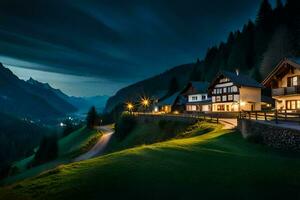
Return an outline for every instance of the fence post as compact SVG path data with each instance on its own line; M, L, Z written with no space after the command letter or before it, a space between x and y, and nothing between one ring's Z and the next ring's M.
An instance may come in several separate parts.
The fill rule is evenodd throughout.
M251 121L251 111L249 111L249 118Z
M287 121L287 111L285 109L285 121Z
M256 110L255 115L256 120L258 120L258 112Z
M264 116L266 122L267 120L266 111L264 111Z
M278 112L276 108L275 113L275 123L278 124Z
M219 114L217 114L217 125L219 122Z

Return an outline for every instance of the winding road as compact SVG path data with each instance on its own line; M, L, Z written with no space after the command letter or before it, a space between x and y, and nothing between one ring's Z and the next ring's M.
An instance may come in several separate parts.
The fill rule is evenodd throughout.
M237 127L237 119L221 118L220 117L219 122L224 125L223 129L233 129Z
M85 160L92 158L101 154L107 145L111 138L114 132L109 126L101 126L97 129L104 132L103 136L100 138L99 139L97 143L87 152L81 155L74 159L74 162Z
M87 152L79 156L72 161L76 162L89 159L94 157L97 156L101 155L101 154L107 145L111 138L114 132L112 128L109 127L111 126L101 126L97 128L97 129L104 132L104 134L92 148ZM223 129L232 129L236 127L237 123L236 119L231 119L221 118L223 119L219 119L219 122L224 125Z

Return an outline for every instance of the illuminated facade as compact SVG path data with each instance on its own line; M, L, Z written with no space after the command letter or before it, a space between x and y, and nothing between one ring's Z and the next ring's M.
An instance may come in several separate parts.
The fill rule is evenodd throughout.
M211 111L211 99L208 95L207 91L209 84L205 82L197 82L193 81L188 84L184 90L183 94L186 96L187 100L185 106L185 110L188 112L207 112Z
M237 72L237 73L228 72L224 71L219 74L212 83L210 87L209 86L209 91L212 97L212 112L229 112L250 111L257 111L261 110L261 91L262 85L247 76L241 75Z
M300 110L300 64L300 60L290 59L285 58L281 60L275 68L266 78L263 82L264 86L272 89L272 96L275 100L275 108L278 110L285 110L291 112L295 112Z

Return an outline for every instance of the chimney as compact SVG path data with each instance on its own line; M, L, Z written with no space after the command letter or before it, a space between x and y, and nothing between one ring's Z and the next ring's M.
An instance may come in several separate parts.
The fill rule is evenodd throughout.
M239 69L236 69L236 75L239 76Z

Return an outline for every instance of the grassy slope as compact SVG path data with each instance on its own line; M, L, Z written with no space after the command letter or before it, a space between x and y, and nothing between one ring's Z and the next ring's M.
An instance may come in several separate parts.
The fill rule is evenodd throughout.
M144 123L139 122L131 132L124 140L120 141L117 138L113 137L108 149L106 150L109 152L113 152L133 147L147 144L151 144L167 140L171 138L173 138L182 134L182 132L191 127L190 124L182 122L170 121L166 121L165 125L162 127L160 127L158 122L142 122Z
M215 130L200 136L184 139L180 139L129 149L86 161L62 166L33 179L27 180L1 191L0 198L13 199L24 197L35 199L90 199L120 197L124 199L131 198L149 199L158 198L167 198L184 199L193 197L206 199L217 198L255 199L278 198L282 195L299 195L300 177L300 159L291 155L285 155L262 146L249 143L241 138L240 134L215 128Z
M30 177L34 176L42 172L53 168L61 164L67 163L73 158L89 150L93 144L97 141L101 134L94 130L91 131L86 129L84 126L65 137L59 140L59 157L55 160L33 168L29 169L26 167L32 160L35 156L31 156L15 163L15 166L19 169L20 173L14 176L8 178L2 181L2 183L10 183Z

